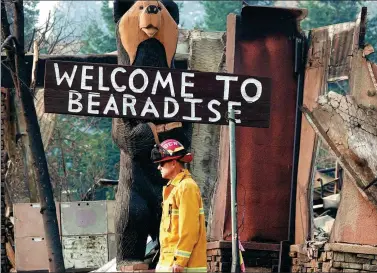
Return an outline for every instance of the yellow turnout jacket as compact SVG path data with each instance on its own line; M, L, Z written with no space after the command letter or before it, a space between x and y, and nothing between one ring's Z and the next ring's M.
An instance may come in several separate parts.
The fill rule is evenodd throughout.
M160 230L160 256L156 272L171 272L174 264L184 267L186 272L207 272L207 257L206 250L207 248L204 211L200 190L198 186L191 176L187 169L180 173L163 188L163 209Z

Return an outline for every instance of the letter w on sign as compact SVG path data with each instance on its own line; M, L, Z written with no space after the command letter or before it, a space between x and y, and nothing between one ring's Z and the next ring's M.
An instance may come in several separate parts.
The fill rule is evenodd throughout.
M150 120L181 121L223 125L228 125L227 113L231 107L235 110L237 125L242 126L265 128L269 127L270 111L271 79L267 78L221 73L202 72L162 68L125 66L105 64L67 62L63 61L46 61L45 86L45 112L86 116L122 117Z

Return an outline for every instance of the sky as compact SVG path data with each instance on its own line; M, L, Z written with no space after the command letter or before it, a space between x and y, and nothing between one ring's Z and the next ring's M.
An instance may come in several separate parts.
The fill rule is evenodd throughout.
M37 7L40 9L39 18L39 23L42 24L47 17L49 12L59 1L40 1Z

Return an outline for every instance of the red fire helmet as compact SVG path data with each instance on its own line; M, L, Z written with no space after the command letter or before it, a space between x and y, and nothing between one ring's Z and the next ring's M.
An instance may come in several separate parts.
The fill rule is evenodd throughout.
M191 153L187 153L187 152L184 146L178 141L174 139L168 139L164 141L160 144L161 145L156 144L152 151L151 156L153 162L156 163L165 161L176 160L186 163L191 162L193 158Z

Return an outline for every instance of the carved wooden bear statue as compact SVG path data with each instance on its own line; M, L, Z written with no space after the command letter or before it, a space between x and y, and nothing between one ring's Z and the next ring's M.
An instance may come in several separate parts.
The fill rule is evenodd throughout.
M155 144L169 138L177 139L186 147L190 147L192 125L188 123L173 122L169 123L163 122L149 122L141 120L118 118L113 120L112 137L121 150L120 163L119 184L116 199L116 214L115 219L117 251L117 269L126 266L143 263L148 235L157 240L158 236L161 213L162 191L162 186L167 182L162 179L157 167L150 159L151 151ZM120 0L114 2L114 18L116 25L117 46L118 54L118 64L125 65L173 68L175 51L177 46L178 36L179 11L177 5L172 1L128 1Z

